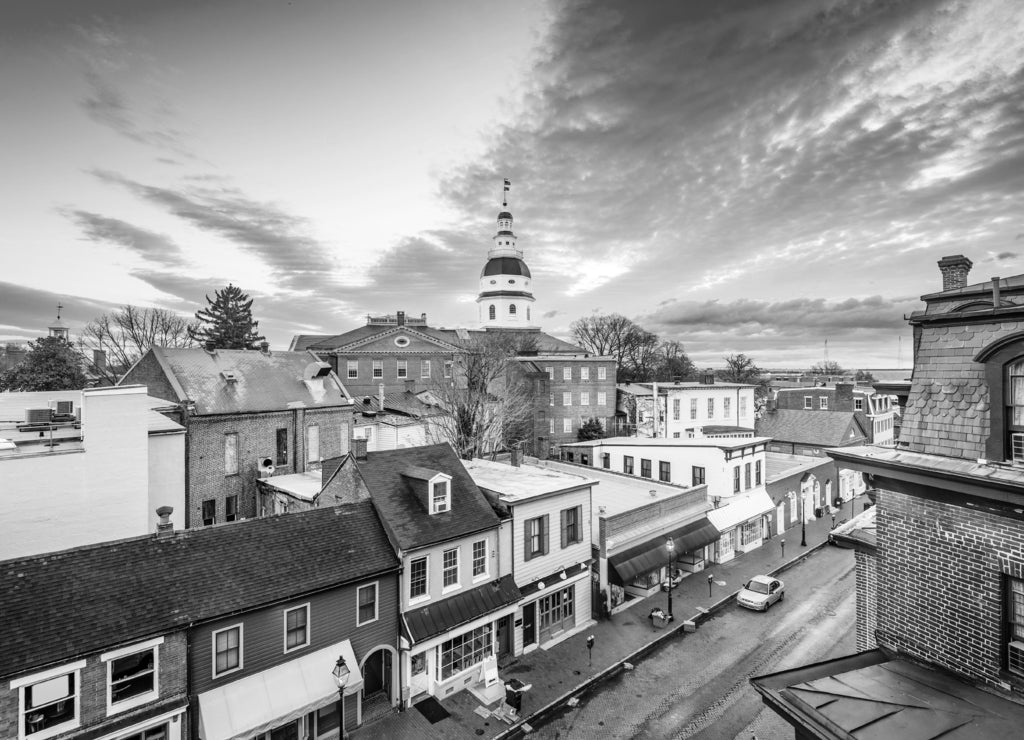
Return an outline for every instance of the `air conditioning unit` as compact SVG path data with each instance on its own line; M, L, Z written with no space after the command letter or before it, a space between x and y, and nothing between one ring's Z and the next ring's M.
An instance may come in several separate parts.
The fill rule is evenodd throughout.
M26 409L26 413L25 422L28 424L50 424L52 411L50 408L36 408L34 409Z
M56 413L59 415L64 415L69 416L74 414L74 402L72 401L63 400L63 401L56 401Z
M1014 641L1007 644L1008 658L1008 666L1009 670L1018 674L1024 673L1024 642Z
M262 457L257 460L257 472L260 479L271 477L275 470L272 459L268 457Z
M221 375L226 382L231 383L237 382L238 378L237 374L235 372L228 370L221 371Z
M1014 464L1024 464L1024 433L1013 433L1011 436L1011 459Z

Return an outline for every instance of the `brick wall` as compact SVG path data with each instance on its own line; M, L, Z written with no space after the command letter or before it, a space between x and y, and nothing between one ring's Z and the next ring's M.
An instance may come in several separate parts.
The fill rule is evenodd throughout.
M877 556L873 553L864 552L859 550L855 552L856 568L856 607L857 621L856 646L858 651L864 651L876 648L875 631L877 627L877 600L878 579Z
M990 685L1004 686L999 674L1001 659L1001 573L1019 571L1024 565L1024 522L978 510L882 490L878 498L878 566L877 641L884 645Z
M119 385L145 385L147 389L147 395L166 400L173 403L178 403L179 399L167 379L166 374L151 352L147 352L140 360L121 380Z

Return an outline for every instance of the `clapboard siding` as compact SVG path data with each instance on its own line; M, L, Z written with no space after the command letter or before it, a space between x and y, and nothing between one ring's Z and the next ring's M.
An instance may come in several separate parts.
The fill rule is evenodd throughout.
M191 631L190 669L194 694L200 694L209 689L253 674L346 639L350 640L358 660L362 661L368 651L380 644L397 646L398 624L398 583L396 573L389 573L381 577L299 598L258 610L246 612L195 627ZM212 634L217 631L236 624L243 624L242 659L243 669L213 679ZM284 611L309 602L310 645L284 653ZM374 622L357 627L357 587L377 581L378 585L378 619Z

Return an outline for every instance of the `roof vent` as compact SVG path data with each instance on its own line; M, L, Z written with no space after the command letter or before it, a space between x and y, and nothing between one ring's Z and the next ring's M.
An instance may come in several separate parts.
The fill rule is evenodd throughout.
M327 377L331 371L331 367L327 362L315 361L309 363L305 368L303 374L303 378L307 380Z
M228 370L221 371L221 375L226 382L230 383L234 383L238 381L238 375L234 371Z
M216 352L216 343L213 339L209 339L205 341L204 346L205 351L212 354Z
M657 496L657 492L655 489L651 489L649 492L650 496L653 498Z

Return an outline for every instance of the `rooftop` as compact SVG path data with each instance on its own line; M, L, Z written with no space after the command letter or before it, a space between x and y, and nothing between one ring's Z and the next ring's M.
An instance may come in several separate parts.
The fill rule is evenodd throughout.
M592 485L596 482L591 478L583 476L575 472L570 473L531 465L526 465L517 467L504 463L493 462L481 459L474 459L463 463L466 469L479 487L496 492L506 503L515 503L550 494Z
M811 470L824 464L829 464L825 458L817 457L767 451L766 456L766 482L770 483Z
M643 447L713 448L718 448L728 450L739 449L771 441L770 437L760 436L756 437L728 438L696 438L692 439L674 438L621 437L612 437L595 440L562 444L562 447L574 447L591 448L605 446Z
M756 421L756 433L784 442L805 444L821 447L838 447L851 442L866 440L866 435L856 418L854 411L788 409L776 409L766 413Z
M892 448L872 446L855 446L829 452L836 458L877 464L886 467L937 474L960 479L966 482L977 482L990 486L998 483L1013 488L1024 486L1024 467L995 463L990 461L948 457L939 455Z

